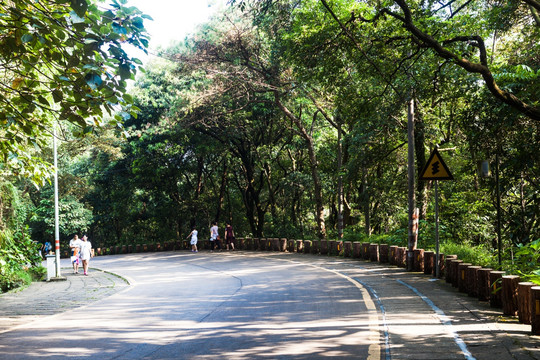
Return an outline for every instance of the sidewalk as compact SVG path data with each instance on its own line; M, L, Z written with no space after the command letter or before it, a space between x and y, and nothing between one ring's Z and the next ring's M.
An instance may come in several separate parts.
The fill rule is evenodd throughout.
M62 268L62 276L66 277L66 281L43 282L34 282L28 288L18 289L0 295L0 334L25 323L80 307L114 294L128 286L128 282L124 279L115 275L96 269L91 268L88 277L81 274L74 274L70 268Z

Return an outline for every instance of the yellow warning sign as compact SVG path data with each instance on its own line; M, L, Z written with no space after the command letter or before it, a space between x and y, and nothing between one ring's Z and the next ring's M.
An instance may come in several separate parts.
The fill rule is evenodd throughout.
M420 175L420 180L453 180L453 176L440 155L436 149L435 149L430 156L430 157Z

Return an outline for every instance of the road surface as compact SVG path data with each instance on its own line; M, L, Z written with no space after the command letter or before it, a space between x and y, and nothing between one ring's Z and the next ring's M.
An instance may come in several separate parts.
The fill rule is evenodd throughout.
M82 289L62 289L65 298L82 299L87 303L71 305L53 315L39 317L0 332L0 359L9 359L334 359L536 359L539 354L525 328L512 327L520 343L503 332L497 322L497 316L487 307L473 308L473 303L439 281L433 283L429 278L366 262L297 254L240 252L194 253L182 251L97 257L91 261L90 276L74 275L67 269L62 270L71 285L83 280L88 284L107 274L96 269L119 275L112 295L110 283L87 285ZM36 307L30 302L28 314ZM19 296L23 300L26 289Z

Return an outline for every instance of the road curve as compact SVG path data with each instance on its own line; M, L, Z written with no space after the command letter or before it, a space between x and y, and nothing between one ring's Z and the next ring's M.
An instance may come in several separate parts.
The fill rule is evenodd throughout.
M0 359L323 359L479 359L540 359L537 340L527 334L525 327L498 321L499 313L456 291L443 282L382 264L331 257L269 252L192 253L183 251L106 256L93 259L90 267L119 275L129 282L119 281L111 295L111 277L94 269L88 278L71 274L58 299L56 315L17 318L31 320L15 327L0 327ZM0 297L0 312L7 307L8 298L12 300L17 293ZM29 315L43 305L27 304L23 313ZM85 284L83 290L69 291L69 284ZM20 295L34 296L39 300L40 294L24 291ZM37 288L44 292L46 283ZM82 299L88 303L79 308Z

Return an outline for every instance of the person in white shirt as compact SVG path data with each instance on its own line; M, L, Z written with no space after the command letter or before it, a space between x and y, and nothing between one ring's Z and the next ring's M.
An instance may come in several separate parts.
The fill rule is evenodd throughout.
M88 271L89 261L91 257L93 257L92 249L92 245L85 234L82 239L80 250L80 257L82 261L84 273L84 275L88 275Z
M70 240L69 245L71 252L71 261L73 265L74 273L77 274L78 272L79 267L80 263L80 250L82 241L79 239L77 234L75 234L73 238L73 239Z
M188 236L187 238L191 237L191 241L190 242L192 246L192 252L198 252L197 247L198 238L197 237L198 232L194 226L191 232Z
M215 246L216 244L217 246L220 251L221 247L220 243L218 239L219 234L218 229L217 222L213 222L212 225L211 229L210 227L211 236L210 241L211 251L213 251Z

